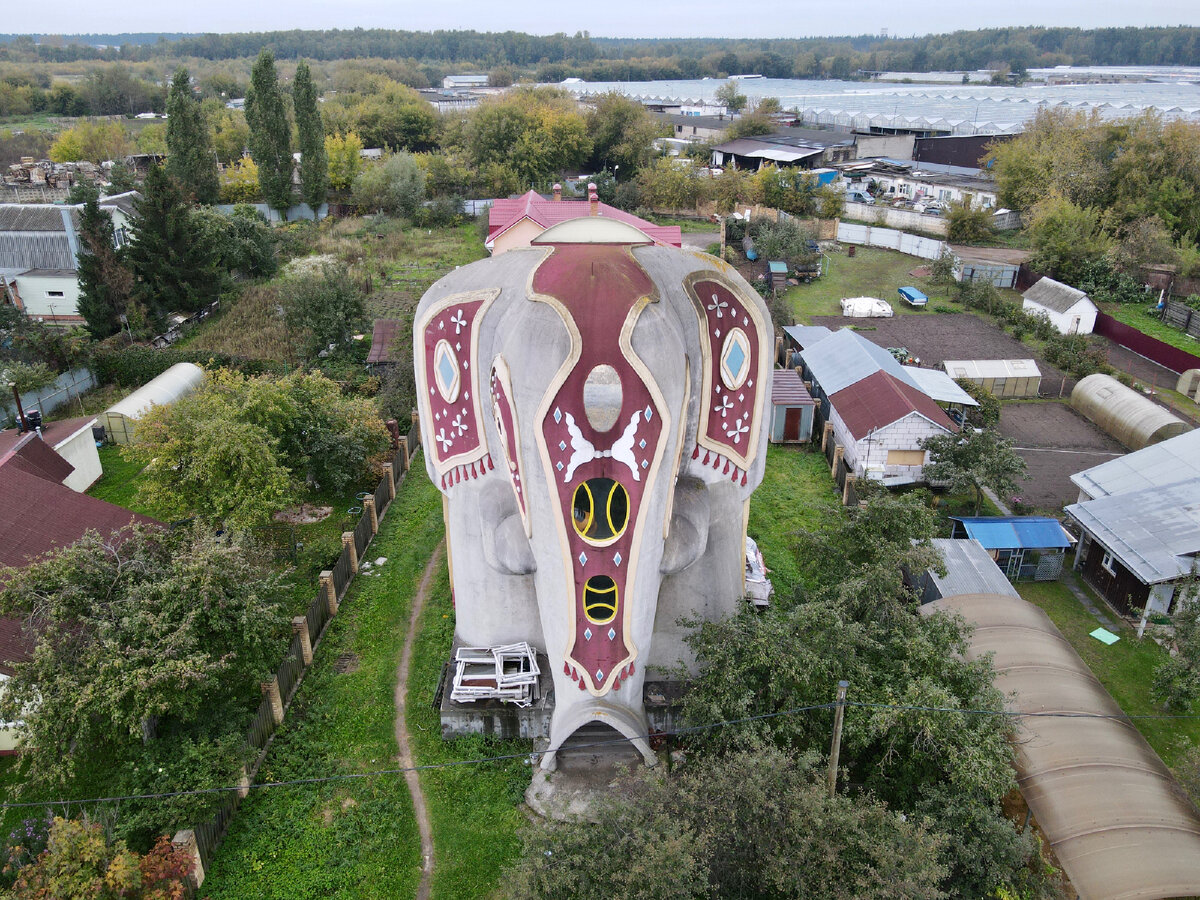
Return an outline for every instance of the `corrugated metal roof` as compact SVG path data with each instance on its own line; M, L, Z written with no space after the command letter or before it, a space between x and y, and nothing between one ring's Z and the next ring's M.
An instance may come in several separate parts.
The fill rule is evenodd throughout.
M774 369L772 375L772 384L771 401L773 405L798 406L813 406L815 403L797 373L791 369Z
M1010 517L950 517L963 525L969 537L978 541L986 549L1030 549L1067 548L1073 541L1057 520L1049 517Z
M883 371L911 386L916 387L909 375L891 353L859 335L850 329L840 329L828 337L804 349L801 355L806 367L812 374L814 380L827 395L832 395L879 371Z
M569 220L590 216L590 202L571 200L547 200L532 190L517 198L495 200L489 212L489 225L488 246L497 237L522 219L528 218L544 228ZM599 216L620 221L634 226L657 242L676 247L682 247L682 234L679 226L657 226L638 217L604 203L598 203Z
M391 352L399 326L398 320L390 319L376 319L373 326L372 345L367 360L368 364L391 362Z
M996 684L1013 712L1029 714L1015 719L1016 730L1011 738L1019 788L1073 886L1083 900L1147 900L1200 894L1200 818L1161 760L1042 611L1020 599L998 593L951 597L921 607L924 614L946 611L962 615L973 628L966 656L973 661L991 655Z
M1042 376L1034 359L1014 359L1012 360L944 360L943 365L946 372L953 378L981 379L998 378L1025 378Z
M832 335L833 331L824 326L813 326L796 325L792 326L784 326L782 330L789 337L802 349L806 348Z
M1061 313L1066 312L1082 300L1088 300L1087 294L1083 292L1048 277L1044 277L1023 293L1023 298L1042 307Z
M1161 487L1187 480L1200 480L1200 430L1194 430L1093 467L1071 476L1071 481L1091 498L1131 492L1153 487Z
M1189 573L1196 554L1200 554L1200 480L1193 479L1162 487L1158 486L1099 498L1067 506L1065 511L1112 553L1146 585L1175 580Z
M36 204L0 204L0 231L25 232L62 232L66 230L64 222L64 211L70 216L77 230L79 226L79 213L74 207Z
M939 403L949 403L967 406L979 406L978 402L968 394L948 375L940 369L929 369L917 367L905 366L903 368L917 388Z
M830 396L830 402L856 441L865 438L873 431L886 427L913 413L923 416L935 425L950 431L956 430L954 425L933 400L916 388L883 371L878 371Z
M930 541L940 553L947 571L946 576L941 576L931 569L926 573L941 598L965 594L998 594L1013 597L1019 596L1007 578L980 542L972 539L954 539L938 538Z

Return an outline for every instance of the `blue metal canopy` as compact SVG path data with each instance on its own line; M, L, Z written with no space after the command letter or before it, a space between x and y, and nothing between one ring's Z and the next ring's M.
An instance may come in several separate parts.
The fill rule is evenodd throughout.
M968 537L979 541L988 550L1069 548L1072 540L1056 519L1049 517L1011 517L951 517L962 525Z

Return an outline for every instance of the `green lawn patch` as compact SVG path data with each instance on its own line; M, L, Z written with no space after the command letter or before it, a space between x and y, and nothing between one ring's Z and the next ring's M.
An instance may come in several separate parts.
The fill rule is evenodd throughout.
M523 818L520 808L532 771L522 758L492 763L453 766L423 771L420 776L432 822L435 856L432 896L443 900L473 900L496 894L502 869L520 854L521 844L516 832ZM428 597L414 648L409 677L407 718L414 755L419 765L434 765L480 758L529 753L530 742L461 738L448 743L441 740L439 715L432 704L442 665L449 657L455 623L447 568L443 560Z
M800 530L819 530L827 517L841 515L839 494L823 455L814 449L769 445L764 481L751 497L748 533L757 542L777 592L782 595L789 595L799 579L799 566L795 556L795 533Z
M356 579L316 651L315 661L291 707L257 779L261 782L372 772L396 767L393 694L397 662L406 631L411 601L426 565L444 532L440 496L419 465L409 473L366 556L370 559L387 556L388 564ZM238 811L201 893L208 898L272 898L411 897L421 873L419 836L404 778L397 774L253 791Z
M87 491L89 495L138 513L168 522L184 518L187 514L186 510L160 508L145 502L138 497L139 476L144 468L141 464L125 459L120 450L120 445L106 444L98 450L103 474Z
M646 216L646 219L656 225L668 227L677 225L683 233L719 233L719 226L705 219L697 219L678 217L654 215Z
M814 282L791 287L784 296L799 316L808 322L813 316L835 316L841 314L839 301L846 297L872 296L889 301L897 314L934 314L929 308L917 309L900 300L896 290L903 286L915 286L934 299L942 290L931 285L928 277L915 277L907 274L919 266L928 265L928 261L889 250L859 246L853 259L845 252L826 254L826 273Z
M1121 637L1117 643L1107 646L1089 635L1100 624L1076 599L1064 583L1057 582L1017 583L1016 588L1022 597L1043 609L1127 715L1160 714L1163 708L1150 697L1150 685L1154 670L1167 656L1167 652L1148 637L1138 641L1135 631L1122 622L1113 630ZM1192 744L1200 742L1200 719L1134 719L1134 724L1169 767L1177 762L1181 754L1181 740ZM1064 577L1076 578L1073 572Z
M1200 355L1200 341L1162 321L1155 310L1155 303L1133 304L1110 303L1104 305L1103 311L1117 320L1165 343L1193 354Z

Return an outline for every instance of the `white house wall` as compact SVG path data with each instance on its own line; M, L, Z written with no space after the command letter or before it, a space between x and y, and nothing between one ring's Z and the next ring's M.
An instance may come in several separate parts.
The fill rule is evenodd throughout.
M945 429L933 423L919 413L913 412L894 423L877 430L861 440L855 441L835 409L831 409L830 420L834 426L834 435L838 443L842 445L847 466L859 477L868 477L876 480L891 479L923 480L923 464L929 460L927 452L921 466L888 466L886 460L890 450L912 451L920 449L920 442L929 437L946 433Z
M72 274L67 276L23 275L16 275L17 290L26 314L32 317L61 318L66 317L78 317L79 286L77 278Z
M1027 299L1023 301L1022 308L1027 312L1047 316L1060 334L1082 333L1089 334L1093 332L1097 315L1097 308L1094 303L1086 298L1082 298L1064 313L1060 313L1037 304ZM1073 328L1072 326L1076 317L1080 318L1078 324Z
M95 419L73 435L55 447L56 452L76 469L63 481L64 485L78 492L85 492L102 474L102 468L95 440L92 434L91 427Z

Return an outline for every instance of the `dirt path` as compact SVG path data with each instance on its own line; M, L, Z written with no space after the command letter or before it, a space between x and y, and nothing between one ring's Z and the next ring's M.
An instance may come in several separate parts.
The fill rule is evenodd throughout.
M400 767L409 768L415 765L406 720L407 684L414 640L431 582L444 553L444 540L430 558L413 599L409 625L399 660L394 698L396 711L395 732ZM415 900L429 900L434 863L432 828L417 771L405 771L405 778L412 800L420 835L422 859L422 873Z

